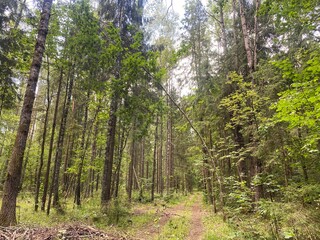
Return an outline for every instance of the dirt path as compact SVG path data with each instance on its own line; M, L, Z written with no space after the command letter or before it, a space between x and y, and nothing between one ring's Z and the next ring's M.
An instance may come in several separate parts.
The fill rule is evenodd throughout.
M188 207L185 202L179 204L169 208L164 208L160 210L159 209L155 211L155 220L149 223L141 229L137 231L133 238L135 240L148 240L155 239L159 236L167 222L172 218L176 216L182 216L190 213L191 217L190 227L190 231L188 235L187 240L200 240L202 235L204 231L204 227L202 222L202 218L205 213L202 209L201 204L202 200L200 194L195 196L190 196L189 200L195 203Z
M189 235L188 234L187 240L201 240L204 230L202 219L205 213L202 209L201 204L201 196L197 196L196 198L197 198L194 205L193 204L192 208L191 225Z
M133 237L134 240L147 240L156 239L158 235L159 236L165 225L172 217L177 216L178 216L183 213L186 209L185 203L182 203L169 208L164 207L160 207L155 210L155 217L154 221L149 223L141 229L138 230Z

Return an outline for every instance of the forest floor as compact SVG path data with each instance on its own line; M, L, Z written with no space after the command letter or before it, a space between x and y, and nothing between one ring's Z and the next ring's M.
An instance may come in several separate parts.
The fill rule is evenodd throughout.
M35 212L32 195L24 193L18 198L17 214L18 226L6 228L0 227L0 240L23 240L27 239L38 240L64 239L69 240L85 239L144 240L217 240L232 239L236 240L277 239L299 239L318 240L320 235L320 214L318 210L311 207L307 208L296 203L261 202L259 211L250 213L241 213L239 209L228 209L228 218L225 223L220 213L214 215L212 207L204 203L202 193L196 193L187 196L176 194L163 198L157 197L154 202L140 203L136 202L128 203L125 198L118 201L112 201L106 213L102 213L99 205L100 199L98 195L88 199L83 199L82 206L76 206L71 199L60 199L65 213L58 213L53 209L49 216L43 211Z
M30 216L31 212L26 217L27 211L21 212L22 223L15 227L4 228L0 228L0 240L13 239L32 239L37 240L48 239L97 239L152 240L169 239L176 240L180 239L193 240L198 240L203 239L206 231L204 223L205 218L209 215L209 210L202 204L202 195L199 193L178 199L173 203L169 204L162 200L157 200L153 203L145 204L133 204L131 214L125 218L122 225L103 225L88 221L76 219L75 221L70 221L70 218L62 218L50 223L43 219L43 222L38 223ZM29 221L25 221L29 217Z

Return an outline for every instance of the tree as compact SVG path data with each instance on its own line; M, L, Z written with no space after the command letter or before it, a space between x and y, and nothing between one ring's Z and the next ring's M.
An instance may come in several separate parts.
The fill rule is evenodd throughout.
M1 210L0 215L0 225L5 226L14 225L17 223L16 218L16 202L20 184L23 157L27 140L35 96L35 92L37 85L40 70L42 62L42 59L45 48L45 44L48 28L52 3L52 0L45 0L43 4L40 22L38 29L38 34L34 54L27 86L20 118L19 128L18 129L14 147L9 164L4 190Z

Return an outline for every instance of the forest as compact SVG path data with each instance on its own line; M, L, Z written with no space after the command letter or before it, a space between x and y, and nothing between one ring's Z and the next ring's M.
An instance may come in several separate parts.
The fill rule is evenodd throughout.
M0 239L212 239L320 239L320 0L312 0L71 0L0 0ZM178 11L177 4L183 4L184 9Z

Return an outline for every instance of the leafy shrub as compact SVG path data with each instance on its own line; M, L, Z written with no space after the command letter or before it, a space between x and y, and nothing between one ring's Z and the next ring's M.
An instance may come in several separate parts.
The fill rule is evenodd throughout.
M246 186L245 182L241 182L237 181L234 177L230 177L225 180L227 181L226 186L229 190L228 198L226 199L227 201L228 206L232 208L234 211L234 213L247 213L251 211L252 209L252 193L250 189Z
M283 189L284 197L285 201L288 202L299 202L303 204L304 205L318 205L319 207L320 201L320 184L309 184L307 185L291 185Z

